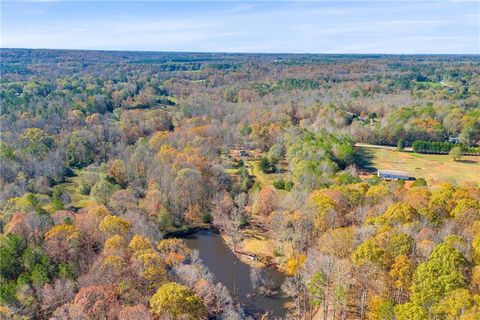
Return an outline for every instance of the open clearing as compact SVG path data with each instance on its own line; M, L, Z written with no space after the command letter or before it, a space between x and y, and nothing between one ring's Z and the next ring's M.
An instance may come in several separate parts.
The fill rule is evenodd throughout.
M62 184L71 197L71 202L74 207L81 208L86 207L90 202L90 197L87 195L83 195L78 192L78 188L81 177L85 172L81 170L75 170L75 176L66 178L66 182Z
M247 161L247 166L251 175L254 176L255 182L259 183L260 187L262 188L266 186L273 186L274 181L279 179L283 179L287 181L291 179L288 172L282 168L287 166L285 165L278 165L278 166L282 172L278 173L267 174L262 172L260 168L260 161L254 160ZM277 190L280 195L288 192L284 190Z
M412 152L400 152L390 148L378 148L362 147L372 158L372 166L376 169L383 169L403 171L417 178L425 178L429 184L436 184L442 182L449 182L461 185L468 184L480 185L480 156L463 156L461 160L456 162L448 155L419 154Z
M231 149L229 153L230 158L238 161L243 160L250 176L254 177L254 182L258 184L261 189L268 186L273 187L273 183L277 180L282 179L285 181L292 181L293 178L289 170L286 161L280 161L277 165L278 172L269 174L262 172L260 165L260 159L265 154L258 150L248 150L248 156L244 157L240 157L238 154L241 149ZM230 168L225 170L233 177L238 175L238 169ZM277 193L281 195L288 193L288 191L276 189Z

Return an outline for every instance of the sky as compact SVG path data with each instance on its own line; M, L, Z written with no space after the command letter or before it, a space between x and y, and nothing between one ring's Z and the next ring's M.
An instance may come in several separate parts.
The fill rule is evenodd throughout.
M40 48L161 51L287 53L374 53L409 54L480 54L480 1L441 0L437 1L342 1L249 1L177 2L155 1L71 1L65 0L9 1L1 0L1 48Z

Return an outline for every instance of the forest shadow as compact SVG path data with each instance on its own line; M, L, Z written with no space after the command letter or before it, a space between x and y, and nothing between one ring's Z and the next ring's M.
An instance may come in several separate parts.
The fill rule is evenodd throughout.
M469 164L473 164L478 163L477 161L464 159L459 159L461 160L456 160L456 162Z
M373 160L374 156L372 152L366 148L358 148L355 153L354 160L356 165L363 170L370 172L372 172L376 171L376 169L373 164Z

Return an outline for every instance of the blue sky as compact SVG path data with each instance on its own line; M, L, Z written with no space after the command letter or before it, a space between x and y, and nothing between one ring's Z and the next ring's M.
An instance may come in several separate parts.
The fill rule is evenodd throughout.
M480 54L480 1L442 0L438 1L327 1L291 2L287 1L225 2L175 2L153 1L145 2L123 1L54 1L38 0L33 2L23 1L1 1L1 47L130 50L176 51L257 52L334 53L467 53Z

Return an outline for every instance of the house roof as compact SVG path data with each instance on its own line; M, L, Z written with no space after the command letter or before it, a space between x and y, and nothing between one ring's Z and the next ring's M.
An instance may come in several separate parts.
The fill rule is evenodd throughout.
M391 170L378 170L378 174L380 175L384 174L385 175L391 175L402 176L409 177L409 174L404 172Z

